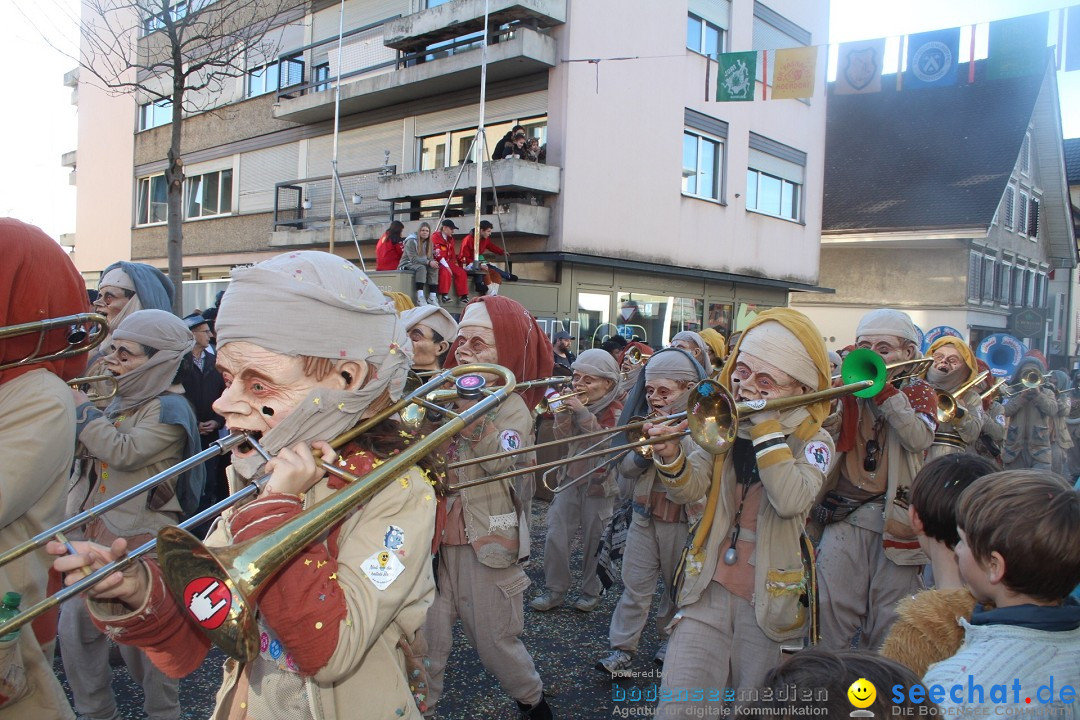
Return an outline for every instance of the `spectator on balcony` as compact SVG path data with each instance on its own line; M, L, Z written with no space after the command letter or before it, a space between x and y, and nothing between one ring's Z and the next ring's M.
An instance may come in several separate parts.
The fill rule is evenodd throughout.
M525 158L534 162L539 162L541 150L539 139L535 138L528 138L525 144Z
M404 230L404 226L402 222L394 220L376 243L376 271L393 271L398 269L402 258L404 241L402 234Z
M512 129L503 136L496 145L492 155L492 160L498 160L503 159L508 156L506 152L508 149L512 150L514 146L513 141L518 134L525 135L525 129L520 125L515 125Z
M440 230L432 235L433 247L433 256L439 266L438 292L443 303L449 302L450 298L449 293L452 282L460 302L464 303L468 302L468 278L464 269L458 260L454 243L453 231L457 229L456 223L449 219L444 219L440 226Z
M406 237L403 247L403 254L398 269L413 272L417 302L417 306L422 306L427 304L438 305L438 300L435 291L438 283L439 265L433 255L430 224L424 222L419 227L418 231ZM429 294L425 301L425 293Z
M463 268L474 276L474 289L479 294L498 295L499 289L503 280L515 281L517 276L485 262L485 255L495 254L505 257L505 251L490 240L493 228L492 222L484 220L479 223L479 236L475 229L463 239L459 257L459 261ZM476 253L477 237L479 237L479 254Z

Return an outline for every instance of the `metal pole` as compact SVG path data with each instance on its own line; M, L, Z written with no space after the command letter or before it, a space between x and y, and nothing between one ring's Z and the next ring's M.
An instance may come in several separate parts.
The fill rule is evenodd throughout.
M339 12L339 35L337 53L337 69L335 87L335 103L332 160L332 175L331 182L335 186L338 180L337 171L339 123L340 117L340 85L342 65L342 56L344 13L345 0L341 0ZM329 253L334 254L335 238L336 210L336 190L332 186L330 202Z
M486 150L485 117L487 64L488 37L489 33L489 0L485 0L480 96L480 106L477 137L481 142L474 142L474 146L477 150L476 200L473 237L474 247L473 257L475 267L480 255L480 241L479 228L482 206L482 179L484 160L484 151Z

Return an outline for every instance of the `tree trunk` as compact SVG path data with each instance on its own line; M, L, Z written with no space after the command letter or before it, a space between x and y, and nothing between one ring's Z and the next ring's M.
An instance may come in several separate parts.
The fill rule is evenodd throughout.
M182 113L184 89L182 84L175 84L172 99L172 112L170 146L168 153L168 164L164 176L167 186L167 241L168 275L174 286L175 292L172 311L179 316L183 316L183 191L184 175L183 162L180 156L182 131Z

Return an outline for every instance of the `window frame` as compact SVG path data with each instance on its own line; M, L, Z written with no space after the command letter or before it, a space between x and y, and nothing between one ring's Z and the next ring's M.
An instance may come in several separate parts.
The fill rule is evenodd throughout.
M138 127L137 132L141 132L168 125L172 120L172 103L171 99L162 99L139 105ZM154 124L147 125L145 121L148 112L151 108L156 108L153 114L156 118L160 112L169 114L167 118L161 122Z
M182 204L184 222L224 217L233 215L233 200L232 196L235 185L234 168L230 166L186 176L184 180L184 186ZM202 180L211 175L217 175L217 188L218 210L212 214L201 214L193 216L189 214L191 199L191 189L194 182ZM228 193L223 192L226 174L228 175ZM223 198L227 200L228 209L222 213ZM202 202L199 207L204 207Z
M752 167L747 167L747 198L746 211L766 216L798 223L802 223L802 216L803 184L794 182ZM755 205L760 199L760 180L762 176L774 179L780 182L781 194L781 212L783 208L783 201L784 189L789 185L796 188L797 197L795 201L795 216L791 217L780 214L775 214L759 208L750 206L751 191L750 186L750 173L757 173L757 178L753 193Z
M1015 209L1016 187L1013 183L1009 183L1006 188L1003 200L1005 210L1003 221L1003 225L1006 229L1011 231L1015 229Z
M137 178L136 185L135 219L134 227L139 228L165 225L168 221L168 190L163 172ZM160 183L165 192L165 203L155 203L151 200L155 184L155 179L160 179ZM164 205L164 217L160 220L151 220L154 205ZM141 221L142 211L146 207L146 221ZM145 197L143 186L145 181ZM141 204L145 201L145 205Z
M698 192L689 192L686 188L686 183L690 176L686 174L685 165L683 169L681 196L723 204L724 194L724 168L726 153L726 140L696 128L684 126L683 135L684 148L687 136L697 139L696 154L697 167L693 176L698 180L702 174L701 165L703 143L710 143L714 146L714 157L713 186L715 194L711 196L702 194Z
M477 126L465 126L449 128L440 132L421 136L414 136L416 145L415 158L415 172L420 172L457 167L468 158L459 158L457 164L451 164L454 157L454 143L462 140L463 136L471 138L477 133ZM537 138L542 148L546 144L549 115L545 114L508 119L485 123L488 145L488 153L485 157L485 162L489 162L490 153L495 149L495 143L500 142L502 135L496 136L491 133L492 128L507 124L511 128L517 125L524 126L527 138ZM442 138L444 146L443 165L436 164L429 168L423 168L424 142L433 138Z
M724 50L726 35L725 29L693 12L688 12L687 15L687 39L689 39L689 24L691 20L697 21L699 24L698 50L688 45L685 47L690 51L703 56L715 59L717 54L723 54ZM706 53L707 47L706 41L707 37L707 30L710 28L716 30L718 37L716 55Z
M280 89L280 68L278 60L273 60L264 64L257 66L248 69L245 75L245 99L250 99L271 93L277 93ZM269 87L266 83L265 79L267 71L271 68L273 68L275 76L273 87ZM253 82L255 78L263 79L263 89L258 92L252 92Z
M1027 221L1027 235L1031 241L1037 242L1039 238L1040 226L1041 198L1033 193L1029 197L1029 205Z
M982 304L993 304L995 298L995 294L997 278L997 259L992 255L983 255L982 286L980 294Z
M1011 294L1012 288L1012 278L1013 262L1007 259L1003 259L1001 266L1001 274L998 289L998 301L1004 307L1010 307L1012 304L1012 298Z
M1027 231L1028 203L1029 195L1025 190L1021 189L1018 194L1018 213L1016 219L1016 233L1022 236L1027 236Z
M1030 151L1031 137L1030 131L1026 131L1022 143L1019 161L1021 176L1030 177L1031 166L1031 155Z

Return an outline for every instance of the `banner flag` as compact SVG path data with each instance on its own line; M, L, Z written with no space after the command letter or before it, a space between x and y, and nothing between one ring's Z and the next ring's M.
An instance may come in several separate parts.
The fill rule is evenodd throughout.
M752 51L719 54L718 59L718 68L716 100L720 102L733 101L752 101L754 97L755 86L757 78L757 51Z
M1029 75L1040 75L1044 72L1047 59L1047 37L1049 14L1044 12L1025 16L992 22L989 27L988 60L987 74L989 79L997 79Z
M958 27L910 35L908 41L907 71L904 80L905 87L909 89L954 85L957 77L960 31Z
M840 44L838 55L838 66L833 93L838 94L855 94L880 92L885 40L885 38L866 41Z
M779 49L775 51L773 86L772 93L773 99L792 99L809 98L814 95L818 49L815 45L788 49Z

